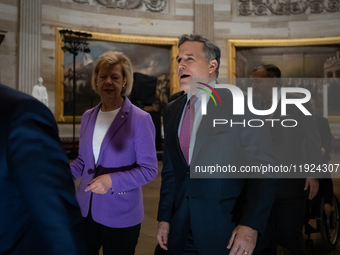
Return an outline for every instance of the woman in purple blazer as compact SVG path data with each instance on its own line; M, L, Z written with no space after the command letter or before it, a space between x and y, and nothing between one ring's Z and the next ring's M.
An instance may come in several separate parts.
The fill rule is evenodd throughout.
M127 97L132 89L133 79L132 66L130 61L123 53L110 51L100 56L93 72L92 81L92 88L101 96L101 104L85 112L82 117L79 146L79 154L76 160L71 163L71 168L74 179L82 177L79 187L76 193L77 197L85 223L89 255L97 254L102 245L104 254L116 254L127 255L134 254L140 231L140 226L144 216L142 194L142 185L152 181L157 174L157 162L155 146L155 129L150 115L131 104Z

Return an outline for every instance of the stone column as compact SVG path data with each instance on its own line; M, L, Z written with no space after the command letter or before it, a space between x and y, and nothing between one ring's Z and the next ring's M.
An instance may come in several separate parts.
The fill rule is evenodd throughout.
M213 0L195 0L194 9L194 33L202 35L208 39L212 42L214 42L214 9Z
M18 89L28 94L31 94L34 85L37 84L37 80L40 76L41 50L41 0L20 0L20 10L19 17L20 21L19 26L19 70Z

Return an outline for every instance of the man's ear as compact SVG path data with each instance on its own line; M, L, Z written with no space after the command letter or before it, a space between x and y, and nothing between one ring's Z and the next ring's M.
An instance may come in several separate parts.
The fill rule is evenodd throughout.
M211 61L210 60L209 73L211 73L215 72L216 68L217 70L218 64L218 63L216 59L215 59Z

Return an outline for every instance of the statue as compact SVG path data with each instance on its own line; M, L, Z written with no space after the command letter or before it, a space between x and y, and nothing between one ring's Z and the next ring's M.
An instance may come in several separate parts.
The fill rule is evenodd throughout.
M41 77L37 79L39 83L38 85L34 85L32 93L33 98L34 97L43 103L47 106L48 106L48 96L47 92L46 87L44 87L42 83L43 83L43 79Z

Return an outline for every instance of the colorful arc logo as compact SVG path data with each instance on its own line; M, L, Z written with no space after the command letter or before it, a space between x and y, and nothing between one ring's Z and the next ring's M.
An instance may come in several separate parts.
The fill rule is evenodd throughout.
M222 102L219 95L215 89L209 85L201 82L196 82L207 87L212 91L215 93L218 98L221 105L222 107ZM197 88L202 90L206 92L206 93L210 95L210 96L213 100L215 104L216 107L217 105L216 101L213 95L207 90L203 88L197 87Z

